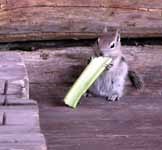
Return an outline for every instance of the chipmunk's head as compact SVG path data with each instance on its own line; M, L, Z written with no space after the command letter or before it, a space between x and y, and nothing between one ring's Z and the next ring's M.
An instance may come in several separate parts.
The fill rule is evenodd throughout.
M114 31L103 33L103 35L101 35L98 39L98 47L100 51L100 55L103 56L116 57L120 55L121 53L121 48L120 50L121 45L120 40L120 34L119 30L115 31Z

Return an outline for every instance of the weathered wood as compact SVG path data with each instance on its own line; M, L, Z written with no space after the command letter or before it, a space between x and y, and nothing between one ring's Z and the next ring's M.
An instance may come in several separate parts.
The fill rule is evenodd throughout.
M120 102L110 103L106 102L105 99L99 98L82 98L81 103L75 111L63 105L62 101L65 94L71 85L76 79L85 66L88 58L90 57L93 52L92 48L88 47L53 48L49 50L47 49L42 49L39 51L29 53L27 52L22 53L28 68L31 88L30 90L32 98L37 99L40 107L41 121L42 130L46 137L49 150L58 149L74 150L75 149L96 149L96 150L100 149L107 150L108 148L114 150L119 149L123 150L138 149L143 150L147 149L150 150L154 149L161 150L162 146L161 142L162 130L161 126L162 122L161 115L162 111L161 74L162 68L161 64L162 56L162 50L161 46L152 46L144 45L143 47L127 46L122 47L123 51L125 54L131 69L138 71L143 78L145 83L145 87L142 91L138 91L132 88L129 82L128 82L126 90L126 95L135 95L137 96L129 97L123 97ZM46 60L42 58L42 55L48 56ZM146 95L143 97L137 95Z
M11 105L4 107L0 107L1 108L0 111L5 112L6 116L6 125L19 125L30 126L39 127L39 119L38 110L37 106L33 106L27 105L19 107L20 106L9 106Z
M4 113L2 112L0 112L0 126L4 125L3 124L3 119Z
M43 135L38 133L36 134L2 134L0 137L0 143L1 147L0 148L1 150L8 149L17 149L30 150L28 149L37 150L46 150L46 146Z
M0 125L0 134L19 134L34 133L32 134L36 133L40 133L40 128L33 126L31 126L27 125L29 126L25 125L27 126L23 125L11 125L13 126L9 125L2 125L4 126Z
M22 2L18 2L14 0L10 0L6 3L2 1L0 15L1 19L0 28L0 42L12 41L35 40L55 39L70 38L93 38L98 36L103 30L106 26L111 27L120 27L122 30L123 36L127 36L131 37L136 36L161 36L162 32L162 21L161 19L162 7L159 1L154 1L146 0L141 2L137 1L125 1L119 2L119 0L109 1L93 1L85 2L77 0L76 2L72 1L64 2L66 1L47 1L43 0L39 2L35 0L30 1L28 0L23 0Z
M4 95L0 95L0 105L3 105L5 100L5 96Z
M21 106L26 105L24 106L29 105L37 105L37 102L33 100L25 100L19 99L7 98L7 100L6 105L17 106Z
M0 150L11 149L19 149L30 150L28 149L37 150L46 150L46 143L44 137L40 132L39 117L39 113L38 109L37 102L27 99L29 96L29 84L27 71L24 63L21 57L18 53L5 52L1 52L0 55L0 136Z
M48 146L49 150L56 149L98 149L99 146L102 150L107 150L107 146L108 147L115 150L120 148L121 150L130 149L138 149L140 146L142 150L150 148L150 150L154 148L158 142L158 150L162 147L161 140L161 130L162 132L161 123L162 123L161 114L162 108L161 110L162 97L140 97L136 96L130 97L123 97L120 101L113 103L108 103L105 99L99 98L83 98L80 105L75 111L67 107L63 107L59 102L64 97L55 97L52 99L50 99L50 95L46 96L45 94L42 94L41 97L46 97L48 101L42 102L40 96L36 98L40 101L41 123L43 131L45 134L48 142ZM32 96L37 97L34 92Z
M70 6L77 7L111 7L116 8L116 7L128 9L138 9L142 8L143 12L146 8L151 9L161 9L162 7L161 0L153 0L155 1L147 0L140 1L136 0L133 1L129 0L123 0L122 2L118 0L81 0L67 0L69 1L63 0L57 0L53 1L49 0L40 0L39 2L36 0L23 0L20 2L19 3L15 0L8 0L7 3L5 1L1 0L1 9L5 9L5 10L18 8L27 7L33 7L31 6L40 7L38 6L45 7L72 7Z
M31 93L33 93L37 87L42 88L40 93L44 92L44 93L54 96L62 95L66 92L68 88L77 78L81 72L85 67L87 60L93 53L93 49L90 47L71 47L69 48L54 48L51 50L46 49L35 52L30 53L26 52L22 53L22 54L27 65L27 70L28 68L31 86L36 87L31 90ZM162 67L161 63L162 57L162 46L152 46L146 45L142 47L141 46L137 47L133 46L123 46L122 49L125 55L129 65L131 69L137 71L143 80L145 85L144 89L140 90L139 91L132 87L129 81L127 82L126 95L151 95L158 96L156 95L162 96L162 77L161 79ZM41 57L43 53L49 57L45 60ZM38 87L42 84L45 87ZM64 93L61 92L63 89ZM39 95L39 93L36 94Z
M46 146L44 145L40 145L34 144L28 143L30 144L18 144L20 145L16 144L18 145L9 144L5 145L3 144L0 148L0 150L6 150L7 148L7 150L11 148L14 149L15 149L18 150L16 149L21 150L19 149L28 150L30 149L35 150L41 150L39 149L43 150L47 150Z
M4 85L5 81L4 80L0 80L0 94L4 94Z
M161 104L161 97L147 98L149 97L123 97L120 102L112 103L107 103L105 99L99 98L82 98L81 104L79 106L76 111L72 111L71 109L62 107L57 107L55 111L59 111L60 113L55 115L51 114L49 115L45 113L46 118L48 116L47 120L53 117L56 119L52 121L47 125L49 126L44 126L44 129L48 129L51 130L51 134L60 136L67 136L73 138L79 136L85 138L88 134L88 137L93 137L98 134L100 134L103 136L112 135L131 135L144 134L153 135L151 134L161 135L162 128L161 127L162 119L160 119L161 108L162 107L158 105ZM59 129L57 130L52 130L52 128ZM53 109L50 106L51 112ZM84 121L84 123L80 123ZM66 115L63 114L66 113Z
M5 105L0 106L0 132L1 136L0 137L0 149L23 149L25 150L30 149L37 150L41 149L46 150L46 143L44 137L40 132L38 109L38 108L36 104L37 103L32 100L25 100L27 101L8 99ZM5 115L5 123L4 120L4 113Z
M0 74L1 86L2 86L0 89L1 89L0 93L6 95L19 95L19 97L24 98L29 98L29 81L25 65L19 54L13 53L3 52L1 53L0 54Z
M7 63L7 64L10 63L15 63L13 64L18 63L23 63L23 61L20 55L21 54L9 52L7 52L4 51L0 53L0 64L2 65L3 63L3 65Z
M76 137L68 139L68 137L64 138L65 137L59 138L58 138L54 136L53 139L55 140L55 144L54 145L49 147L49 150L55 149L60 150L73 150L77 149L82 150L80 149L91 150L96 150L101 149L105 150L109 149L114 150L137 150L143 150L148 149L146 150L151 150L155 148L157 150L161 150L162 146L161 141L162 141L162 137L157 135L149 135L151 136L145 135L139 135L141 136L135 135L130 136L124 135L109 135L107 136L97 135L91 138L79 138L81 137L76 138Z

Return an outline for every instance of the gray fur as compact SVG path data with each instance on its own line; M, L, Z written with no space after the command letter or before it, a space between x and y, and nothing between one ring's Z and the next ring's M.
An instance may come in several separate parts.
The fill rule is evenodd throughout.
M112 63L112 67L108 70L105 70L102 74L94 83L89 90L90 93L97 96L102 96L107 98L107 100L114 101L119 99L123 94L124 87L126 78L128 73L128 66L121 51L120 34L118 31L114 33L106 33L98 39L98 48L103 56L108 56L112 58L113 59Z

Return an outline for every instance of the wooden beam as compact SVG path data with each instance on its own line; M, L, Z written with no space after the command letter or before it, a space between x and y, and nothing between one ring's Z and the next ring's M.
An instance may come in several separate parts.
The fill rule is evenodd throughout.
M157 36L162 36L162 22L161 18L162 10L162 4L158 1L150 2L150 0L146 0L141 2L137 1L125 1L119 2L118 0L108 1L105 0L101 1L88 1L87 3L83 0L75 2L72 0L67 2L58 0L54 1L44 0L40 1L32 0L33 1L25 0L19 2L15 0L9 0L7 4L5 2L1 1L0 18L0 41L4 42L34 40L64 39L75 38L92 38L96 37L103 32L103 28L107 27L111 29L113 27L117 28L121 28L124 37L130 37Z
M70 47L68 48L60 48L46 49L35 52L30 52L32 53L26 52L22 53L24 59L26 64L27 64L27 68L29 72L31 89L32 94L35 93L35 97L37 97L38 93L44 92L47 95L53 95L51 96L60 95L65 95L67 91L67 87L72 85L73 83L78 77L86 65L87 59L92 56L94 52L91 47ZM162 58L162 46L156 46L146 45L144 46L122 46L122 50L126 57L130 69L137 71L143 80L145 85L145 88L141 90L136 90L131 84L128 79L126 86L126 95L139 95L162 96L162 80L161 76L162 72L162 66L161 62ZM44 54L48 56L46 60L45 60L40 56ZM65 93L61 92L62 89ZM32 59L31 57L32 54Z
M152 9L162 9L162 0L153 0L155 1L149 0L145 0L141 1L137 0L122 0L124 1L116 0L67 0L53 0L55 1L47 0L38 0L40 1L34 0L22 0L19 2L18 2L15 0L7 0L7 3L5 0L1 0L0 2L1 6L1 9L12 9L26 7L64 7L102 7L113 7L126 8L131 9L129 8L137 9L141 8Z

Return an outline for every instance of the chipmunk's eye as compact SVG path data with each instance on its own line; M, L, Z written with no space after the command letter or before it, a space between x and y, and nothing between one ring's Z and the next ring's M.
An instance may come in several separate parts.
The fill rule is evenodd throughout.
M115 44L113 42L110 46L110 48L114 48L115 46Z

